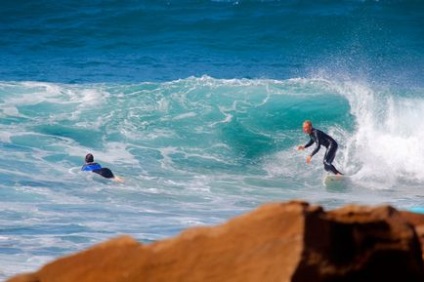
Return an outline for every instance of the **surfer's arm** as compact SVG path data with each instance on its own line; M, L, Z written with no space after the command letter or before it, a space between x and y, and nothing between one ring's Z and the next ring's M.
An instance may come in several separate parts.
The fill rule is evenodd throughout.
M315 148L310 155L310 159L311 158L320 150L321 144L321 140L318 135L318 131L314 130L312 134L315 136L311 137L311 141L307 144L311 143L312 144L315 140L316 146ZM312 143L311 142L312 140Z
M303 149L310 147L314 142L315 141L311 138L308 143L301 147L305 148Z
M297 149L297 150L301 151L299 150L304 150L306 148L310 146L314 143L314 140L311 138L307 144L298 146Z
M317 143L317 145L315 149L314 149L310 155L311 159L320 149L320 144Z
M309 154L306 158L306 163L308 163L309 164L312 158L311 154L310 156Z

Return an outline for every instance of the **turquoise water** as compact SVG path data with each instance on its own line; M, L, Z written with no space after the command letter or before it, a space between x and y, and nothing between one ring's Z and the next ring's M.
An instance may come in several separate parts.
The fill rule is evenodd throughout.
M140 1L124 3L113 1L83 1L77 5L68 1L46 1L41 4L21 3L7 4L1 12L0 103L0 277L5 278L20 272L33 271L50 261L121 234L129 234L144 244L172 236L191 226L218 224L267 202L302 199L329 209L348 204L389 204L402 209L420 210L424 205L423 133L419 126L424 110L424 90L422 79L424 64L423 9L420 1ZM312 120L315 126L331 134L340 144L334 165L350 177L344 189L328 189L323 184L322 149L309 165L304 162L309 151L297 152L296 146L309 140L300 130L304 119ZM93 153L97 161L125 179L124 183L111 182L79 171L87 152Z

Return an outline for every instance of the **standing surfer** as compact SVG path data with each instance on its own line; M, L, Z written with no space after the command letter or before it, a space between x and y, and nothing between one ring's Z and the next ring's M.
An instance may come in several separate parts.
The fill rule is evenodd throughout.
M335 157L338 146L337 142L330 136L320 130L313 128L311 121L307 120L303 122L303 132L309 135L310 139L307 144L298 146L297 150L303 150L308 147L315 143L316 145L315 149L313 150L311 154L307 156L306 161L309 164L312 158L320 149L321 145L327 148L324 158L323 162L325 170L333 173L336 175L342 175L332 164Z

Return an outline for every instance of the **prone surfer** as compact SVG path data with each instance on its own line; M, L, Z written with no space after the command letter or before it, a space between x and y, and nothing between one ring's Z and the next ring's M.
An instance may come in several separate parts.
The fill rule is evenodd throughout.
M304 145L301 145L296 148L299 150L303 150L308 147L315 143L316 145L315 149L313 150L311 154L307 156L306 161L309 164L312 158L320 149L321 145L327 148L323 162L325 170L333 173L336 175L342 175L342 173L337 170L332 163L335 157L338 146L337 142L330 136L320 130L313 128L311 121L307 120L303 122L303 132L309 135L310 139L308 143Z
M85 157L85 164L82 166L81 171L90 171L97 174L101 175L103 177L116 180L117 181L122 182L122 179L114 175L112 171L108 168L103 167L99 164L95 162L94 161L94 156L90 153L88 153Z

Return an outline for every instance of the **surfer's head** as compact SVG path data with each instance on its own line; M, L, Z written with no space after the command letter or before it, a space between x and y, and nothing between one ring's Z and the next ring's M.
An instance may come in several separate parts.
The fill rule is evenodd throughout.
M86 155L85 158L85 162L88 163L94 162L94 156L90 153Z
M310 120L306 120L303 122L303 126L302 126L304 133L309 134L311 133L312 129L312 122Z

